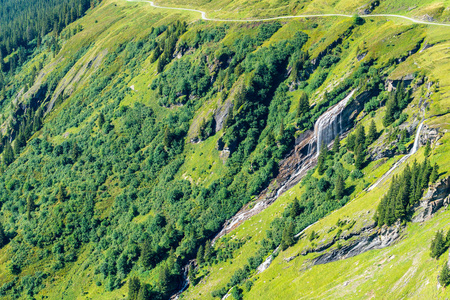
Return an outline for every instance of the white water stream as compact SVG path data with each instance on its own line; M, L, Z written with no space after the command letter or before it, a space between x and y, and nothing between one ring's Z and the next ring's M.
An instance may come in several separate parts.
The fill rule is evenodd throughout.
M416 153L419 147L420 141L420 134L424 124L425 119L424 121L422 121L418 127L415 137L415 138L413 146L408 154L404 156L395 163L384 175L371 186L367 189L367 191L371 191L387 178L395 169L401 165L412 155Z

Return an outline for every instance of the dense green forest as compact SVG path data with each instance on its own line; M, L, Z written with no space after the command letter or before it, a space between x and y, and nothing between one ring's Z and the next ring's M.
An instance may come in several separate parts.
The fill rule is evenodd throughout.
M269 221L262 240L254 245L252 255L230 272L230 276L209 291L207 297L222 297L228 293L238 300L251 291L256 268L270 255L276 256L294 247L305 236L294 236L314 223L348 204L356 194L371 185L365 174L376 163L371 151L380 142L390 142L392 154L404 154L413 141L414 131L406 128L413 93L423 84L424 74L417 74L418 80L410 84L400 83L390 92L383 86L393 68L400 63L405 51L388 58L373 56L361 61L357 59L344 78L328 83L354 53L351 43L360 35L365 20L358 18L340 23L340 32L329 41L316 36L317 23L298 23L293 31L288 22L224 23L193 22L187 17L177 15L162 19L156 14L144 14L145 18L155 18L148 27L126 22L123 13L131 4L89 2L83 0L18 2L6 0L0 3L0 150L2 154L0 185L0 296L9 298L72 297L56 285L76 267L78 272L89 271L89 286L104 297L128 293L128 299L166 299L182 288L186 274L192 288L206 279L209 269L225 263L230 265L251 238L236 239L227 235L212 245L211 241L225 223L246 204L250 205L268 189L280 173L280 163L295 150L297 137L314 130L314 124L321 115L352 92L356 92L350 103L362 94L360 114L349 131L336 137L331 148L321 144L316 167L310 169L299 185L302 191ZM426 159L421 163L414 163L391 181L391 186L380 202L375 219L379 226L394 224L398 219L406 221L427 187L439 179L439 167ZM432 256L438 258L449 245L441 234L432 245ZM323 234L314 231L306 236L310 247L317 247ZM336 223L337 236L357 223L349 220ZM112 12L111 20L103 21L100 17ZM136 29L135 36L128 33L129 28ZM116 36L122 31L126 32L126 38Z
M17 67L23 64L29 55L35 48L40 46L45 35L52 32L56 38L65 27L77 19L83 16L87 9L94 6L97 3L85 0L61 1L11 1L5 0L0 3L0 70L4 72L13 71Z

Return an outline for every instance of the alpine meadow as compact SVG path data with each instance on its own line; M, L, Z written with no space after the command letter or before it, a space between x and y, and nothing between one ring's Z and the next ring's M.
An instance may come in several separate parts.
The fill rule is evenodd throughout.
M0 0L0 299L271 299L446 299L450 297L450 38L450 0L156 0Z

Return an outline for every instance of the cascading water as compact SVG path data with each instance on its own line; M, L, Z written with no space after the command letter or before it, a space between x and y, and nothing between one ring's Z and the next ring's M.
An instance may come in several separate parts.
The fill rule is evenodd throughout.
M284 192L297 183L305 175L307 171L315 166L320 149L319 145L322 143L327 146L335 139L336 135L342 134L345 129L342 123L342 113L345 108L356 91L354 89L346 98L330 108L323 114L318 119L315 124L313 133L305 139L302 149L306 149L305 153L299 154L298 162L296 162L296 166L289 170L289 177L285 177L276 191L277 192L268 196L264 194L261 200L256 203L251 209L244 208L228 221L212 241L213 243L219 238L232 230L247 219L259 213L272 203ZM295 168L293 172L291 170Z
M366 191L370 191L380 184L383 181L399 166L403 164L410 156L416 153L419 147L420 139L420 134L425 120L423 120L418 127L415 137L414 143L413 146L408 154L404 156L395 163L384 175L371 186Z
M342 134L342 112L346 106L348 102L353 96L356 90L353 90L347 97L329 109L323 114L319 117L315 124L314 135L316 142L316 157L319 155L322 144L327 146L335 139L336 135Z

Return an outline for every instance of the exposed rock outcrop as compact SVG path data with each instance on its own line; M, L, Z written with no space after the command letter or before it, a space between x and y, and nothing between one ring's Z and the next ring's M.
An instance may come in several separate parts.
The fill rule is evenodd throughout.
M395 226L389 227L384 226L380 229L372 229L367 232L369 233L361 233L361 237L346 245L339 247L321 255L313 260L311 264L316 265L328 263L335 261L352 257L373 249L381 249L389 246L396 242L399 239L402 227L398 222Z
M217 109L214 115L215 123L216 124L215 128L215 132L216 132L220 131L223 127L226 119L229 114L230 110L233 109L233 105L232 101L228 100L224 103L224 104Z
M450 202L450 177L446 177L430 187L418 206L416 215L412 219L413 222L423 222L429 220L438 210L444 206L448 206Z

